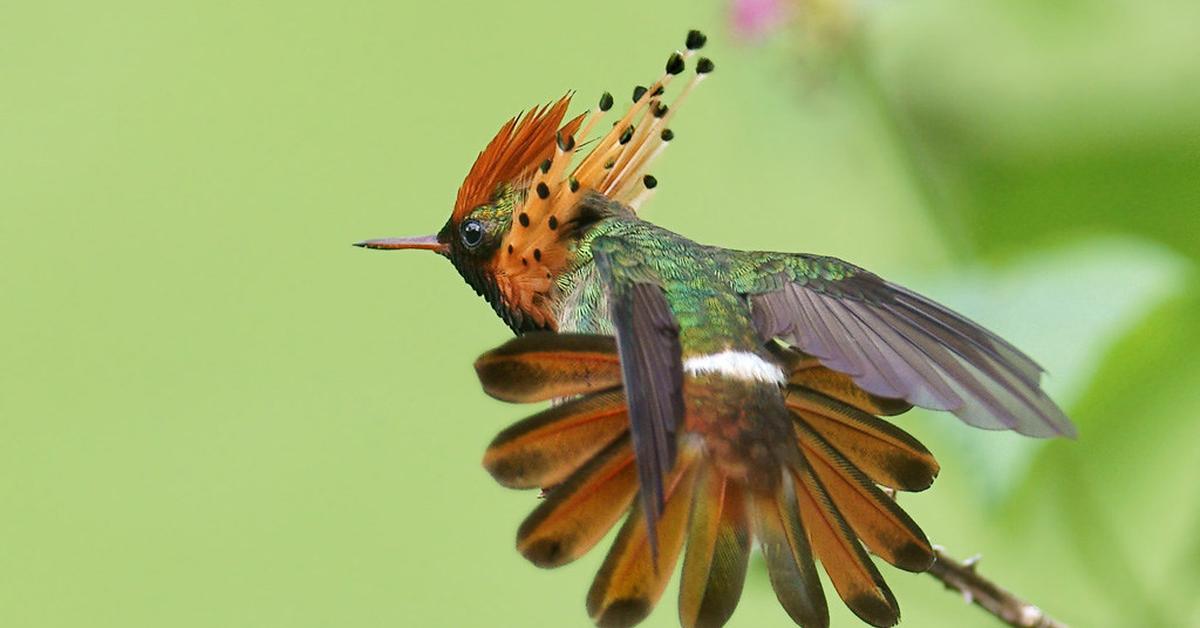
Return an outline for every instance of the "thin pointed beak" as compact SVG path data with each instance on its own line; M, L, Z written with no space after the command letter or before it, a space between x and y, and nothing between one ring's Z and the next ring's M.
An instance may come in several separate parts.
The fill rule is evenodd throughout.
M361 241L352 245L363 248L385 250L418 249L435 251L444 255L447 251L447 246L439 242L436 235L423 236L384 238Z

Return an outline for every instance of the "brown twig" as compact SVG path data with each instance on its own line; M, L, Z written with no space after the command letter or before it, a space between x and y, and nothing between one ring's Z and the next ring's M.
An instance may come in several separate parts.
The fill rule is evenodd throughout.
M1040 608L1023 600L979 574L977 570L978 556L960 562L945 555L940 547L934 547L936 559L928 571L930 575L940 581L948 588L960 592L968 603L974 603L1010 626L1021 628L1068 628L1064 624L1047 616Z

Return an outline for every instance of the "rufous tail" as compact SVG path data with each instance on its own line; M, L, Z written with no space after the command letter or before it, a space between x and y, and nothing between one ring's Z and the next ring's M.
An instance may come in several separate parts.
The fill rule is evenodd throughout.
M892 626L900 620L897 603L867 551L906 571L923 571L933 563L933 549L921 529L880 487L913 492L929 487L939 470L931 453L910 435L877 417L907 411L905 402L875 397L857 389L847 377L828 370L805 356L781 348L780 359L790 376L783 393L799 453L779 469L769 491L723 472L698 439L681 438L677 461L665 484L665 507L656 529L657 565L653 560L649 533L636 496L638 484L615 343L610 337L546 333L521 336L480 357L476 367L486 392L516 402L567 399L502 431L487 449L483 464L501 485L545 490L545 498L518 528L517 549L538 567L559 567L585 554L624 516L621 528L587 596L587 612L599 626L631 626L643 620L657 604L682 553L679 618L683 626L722 626L731 616L742 593L752 537L760 544L777 598L793 621L807 627L828 626L829 612L815 565L820 561L840 599L860 618L874 626Z

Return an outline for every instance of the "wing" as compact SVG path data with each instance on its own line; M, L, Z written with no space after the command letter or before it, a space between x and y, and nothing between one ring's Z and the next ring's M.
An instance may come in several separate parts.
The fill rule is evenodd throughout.
M637 466L642 506L649 528L653 530L661 515L664 502L663 482L673 467L676 451L676 434L684 414L681 352L679 330L660 283L644 262L640 252L630 245L614 238L598 237L591 246L599 276L609 300L628 405L631 435Z
M986 429L1010 429L1033 437L1074 436L1076 430L1064 413L1040 388L1041 366L994 333L939 304L839 259L814 256L778 254L753 257L748 256L734 271L736 287L748 297L756 326L765 339L779 338L815 357L826 367L847 374L864 390L877 396L901 399L925 408L950 411L970 425Z

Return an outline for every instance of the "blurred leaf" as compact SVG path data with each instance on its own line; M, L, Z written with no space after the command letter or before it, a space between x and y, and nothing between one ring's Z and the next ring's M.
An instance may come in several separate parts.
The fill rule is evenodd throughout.
M1167 625L1181 625L1193 598L1196 568L1188 554L1195 545L1200 498L1200 457L1195 456L1195 443L1200 441L1200 394L1200 366L1195 359L1195 348L1200 341L1200 283L1193 276L1184 293L1159 308L1114 347L1074 412L1087 427L1077 443L1055 443L1043 451L1031 483L1048 476L1066 475L1059 491L1061 513L1072 525L1072 539L1099 594L1118 603L1128 621L1141 623L1152 610Z
M1147 11L1144 2L1121 1L1060 3L1054 11L1012 2L947 3L935 1L891 6L880 14L876 64L892 101L906 123L906 140L916 145L925 177L935 183L941 199L936 214L980 251L995 255L1057 238L1062 233L1119 231L1154 239L1200 259L1200 184L1200 64L1196 63L1195 24L1200 23L1200 5L1191 1L1156 4L1157 10Z
M1101 147L1040 145L1027 147L1028 153L992 153L959 163L963 189L972 190L966 204L975 242L983 250L1004 250L1048 239L1058 232L1122 232L1154 238L1193 258L1200 259L1200 212L1200 158L1200 126L1178 128L1166 136Z
M981 266L950 275L927 290L1030 353L1048 371L1044 387L1059 404L1069 410L1089 383L1112 344L1164 299L1179 291L1187 262L1160 246L1136 239L1100 238L1076 242L1032 253L996 270ZM958 429L946 429L945 438L954 444L952 448L976 463L981 472L974 474L984 498L994 505L1000 503L1023 478L1033 457L1045 442L1007 434L984 434ZM1086 436L1088 430L1087 417L1068 412Z
M1191 542L1190 547L1185 547L1184 551L1180 552L1175 562L1174 573L1179 579L1181 588L1193 590L1200 590L1200 500L1196 500L1193 506L1193 512L1190 518ZM1193 601L1193 608L1200 613L1200 596Z

